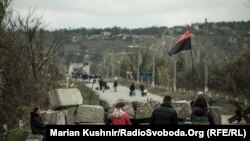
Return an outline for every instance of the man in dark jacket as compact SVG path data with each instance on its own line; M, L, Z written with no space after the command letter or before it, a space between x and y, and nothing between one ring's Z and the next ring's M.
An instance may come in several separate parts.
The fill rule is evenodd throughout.
M115 93L117 90L118 84L117 80L115 80L113 85Z
M46 128L44 123L41 117L42 112L41 108L40 108L37 107L32 110L34 111L30 113L30 122L32 133L33 134L39 134L44 136L45 139L46 132Z
M165 96L163 102L159 108L155 109L153 113L152 114L150 121L150 125L178 125L178 123L177 114L175 110L171 105L172 98L169 96Z
M143 97L144 95L144 84L142 82L140 86L141 94Z
M130 87L130 91L129 94L131 96L135 96L135 85L133 81Z

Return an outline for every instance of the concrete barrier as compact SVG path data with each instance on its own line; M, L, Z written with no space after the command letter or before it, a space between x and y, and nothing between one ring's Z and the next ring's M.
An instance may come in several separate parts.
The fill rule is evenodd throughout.
M46 111L45 121L44 121L46 125L64 125L66 124L65 117L65 112L63 111Z
M176 110L178 119L185 119L190 117L191 115L191 107L188 101L184 100L180 100L182 101L176 101L172 102L172 105L174 108Z
M221 125L222 123L222 117L221 112L221 108L217 106L213 106L208 108L212 111L212 114L214 118L215 124L217 125Z
M76 110L76 115L75 122L80 123L104 123L104 108L102 106L92 105L79 105L77 111Z
M53 109L57 109L62 108L73 106L79 105L83 103L83 99L81 93L78 89L74 88L70 88L72 89L57 89L53 90L48 93L49 95L50 102Z
M150 99L149 101L141 101L137 103L136 114L136 119L141 119L150 118L153 112L156 108L160 106L160 102Z

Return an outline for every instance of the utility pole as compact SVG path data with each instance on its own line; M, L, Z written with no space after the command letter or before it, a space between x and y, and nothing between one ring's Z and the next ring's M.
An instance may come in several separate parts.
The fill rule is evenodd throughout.
M208 54L207 50L208 52L208 46L207 48L208 44L207 42L208 38L207 40L208 36L208 32L207 34L208 31L207 20L205 17L205 91L204 89L205 95L208 91Z
M154 54L154 59L153 57L154 61L153 59L153 65L152 78L152 85L151 83L152 87L155 87L155 71L156 61L155 52Z
M109 73L110 75L110 63L108 63L107 66L108 70L107 77L108 79L110 77ZM111 60L109 59L108 59L109 61Z
M111 66L112 67L111 74L111 78L115 77L114 76L114 67L115 65L114 64L113 53L111 57L111 63L112 61Z
M139 67L139 63L140 53L139 55L140 48L138 46L138 56L137 69L137 82L139 85L139 70L140 72Z
M153 64L152 77L152 84L151 84L154 89L155 85L155 73L156 59L156 51L154 51L153 58ZM155 49L156 49L156 48L155 47Z
M105 54L104 52L103 61L103 77L104 77L106 69L105 62L106 64L105 60L106 62L105 58Z
M69 74L66 74L66 87L68 90L69 86L68 88L69 84L69 80L70 78Z

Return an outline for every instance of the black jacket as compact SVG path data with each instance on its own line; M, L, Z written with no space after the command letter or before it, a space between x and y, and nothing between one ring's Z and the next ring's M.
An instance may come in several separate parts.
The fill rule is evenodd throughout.
M167 104L161 104L161 107L158 108L154 110L154 112L152 114L150 121L150 125L178 125L178 123L177 114L175 110L171 105Z
M132 84L130 87L130 90L133 91L135 90L135 85Z
M140 85L140 89L143 93L144 89L144 85Z
M116 81L114 81L114 87L117 87L118 86L118 82Z
M33 112L31 112L30 115L30 122L32 133L33 134L39 134L45 136L46 130L46 129L45 125L43 121L39 115Z

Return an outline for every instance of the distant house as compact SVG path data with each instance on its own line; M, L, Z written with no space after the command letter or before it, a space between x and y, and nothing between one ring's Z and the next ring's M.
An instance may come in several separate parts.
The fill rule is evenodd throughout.
M73 36L71 40L73 43L77 42L78 39L77 36Z
M85 61L82 63L71 63L68 70L68 74L71 75L74 73L89 74L90 72L90 62L89 61ZM73 70L77 70L76 69L80 71L76 72Z
M196 23L193 27L194 30L199 31L200 29L200 28Z
M91 35L86 38L90 40L93 39L100 39L101 37L101 35L99 34L94 34L96 35Z
M228 41L232 44L236 44L237 42L237 38L233 37L230 37Z
M138 45L130 45L127 47L132 48L138 48L140 46Z
M68 72L70 76L74 71L74 69L78 68L82 68L80 67L84 66L80 63L71 63L69 66Z
M86 54L84 56L84 60L90 60L90 55Z
M181 32L183 31L183 28L179 27L181 28L177 28L176 31L180 33Z
M132 54L132 52L118 52L115 54L119 55L123 55Z
M209 35L213 35L215 33L211 31L210 30Z
M77 52L73 54L76 56L80 56L80 54L81 53Z
M175 31L174 30L173 28L172 28L168 30L169 34L169 35L173 35Z
M214 22L213 27L213 29L218 29L218 27Z
M228 31L230 28L227 26L224 26L220 27L221 30Z
M104 37L111 37L112 33L111 32L103 31L105 32L101 32L101 36Z
M118 34L116 37L122 40L126 40L129 36L128 34Z

